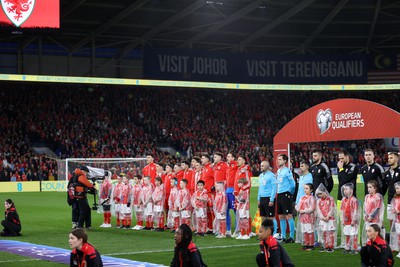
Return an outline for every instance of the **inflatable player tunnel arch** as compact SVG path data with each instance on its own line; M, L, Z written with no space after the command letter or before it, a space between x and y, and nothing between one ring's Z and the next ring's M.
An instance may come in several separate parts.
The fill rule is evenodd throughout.
M374 139L400 137L400 113L381 104L370 101L358 99L337 99L321 103L312 107L298 115L287 124L278 132L274 138L274 159L276 160L279 154L287 154L290 158L290 143L322 142L329 141L354 140Z

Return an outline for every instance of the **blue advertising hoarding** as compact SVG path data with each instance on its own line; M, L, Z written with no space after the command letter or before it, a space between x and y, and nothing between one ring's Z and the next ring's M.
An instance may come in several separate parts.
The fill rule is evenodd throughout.
M362 84L367 82L367 59L366 55L326 56L302 55L276 55L220 52L194 50L159 48L146 47L144 51L143 70L145 80L147 79L202 81L242 83L279 84Z

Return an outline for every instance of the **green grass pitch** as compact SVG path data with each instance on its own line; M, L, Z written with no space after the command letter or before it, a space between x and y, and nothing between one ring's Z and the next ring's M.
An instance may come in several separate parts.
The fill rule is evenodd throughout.
M71 225L71 209L66 202L66 193L55 193L0 193L0 199L12 198L15 202L22 221L22 232L23 236L9 239L69 249L68 242L68 235ZM102 222L102 215L92 211L92 226L95 228L89 231L89 241L97 247L102 255L162 264L169 266L173 253L174 242L172 233L168 232L137 231L131 230L98 227ZM258 240L254 237L249 240L236 240L231 238L217 239L212 236L196 237L194 241L200 249L204 260L209 267L220 266L256 266L255 256L259 251ZM334 267L360 266L360 255L343 255L341 250L336 250L333 254L321 253L317 250L313 251L301 251L301 244L283 244L294 264L301 267L314 266ZM61 264L38 260L7 253L0 251L0 266L15 267L24 266L64 266ZM251 199L251 215L255 214L257 205L256 204L257 188L252 188ZM336 197L337 188L333 190L332 197ZM360 183L358 193L364 186ZM94 201L90 195L89 200L90 204ZM114 217L111 223L115 223Z

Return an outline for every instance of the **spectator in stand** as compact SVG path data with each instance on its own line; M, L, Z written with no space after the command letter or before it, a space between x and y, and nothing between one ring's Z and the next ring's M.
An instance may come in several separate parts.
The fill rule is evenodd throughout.
M19 175L30 170L34 173L55 173L57 166L56 161L34 154L29 144L41 142L50 144L61 158L76 157L86 158L97 157L141 157L150 153L161 163L176 163L178 157L155 149L162 142L174 147L179 151L190 151L191 155L206 151L210 154L214 151L220 151L225 154L230 150L247 155L246 159L254 172L259 168L258 162L272 159L272 137L290 120L311 106L331 99L342 98L356 98L370 100L383 104L395 110L400 111L399 92L392 92L389 98L386 92L335 92L293 92L283 95L279 91L229 92L214 90L185 90L150 88L143 90L128 91L119 86L99 86L90 91L74 85L36 85L7 83L0 87L0 92L3 101L0 105L0 158L6 165L0 172L0 181L10 181L10 172L18 171ZM375 150L377 163L385 166L387 158L383 141L375 139L340 143L340 147L352 149L354 163L363 164L362 151L368 147ZM317 147L324 150L329 167L336 167L337 161L330 143ZM297 147L301 152L294 155L301 155L293 163L295 167L303 160L308 160L308 153L314 149L309 143ZM93 103L82 112L74 107L88 102ZM8 177L4 178L4 171L8 171ZM298 99L308 99L298 104ZM130 98L139 100L131 103ZM236 125L246 125L239 129Z

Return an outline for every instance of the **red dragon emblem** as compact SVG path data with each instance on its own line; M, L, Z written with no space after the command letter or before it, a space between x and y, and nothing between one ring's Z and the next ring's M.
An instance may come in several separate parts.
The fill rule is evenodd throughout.
M35 4L35 0L1 0L1 4L5 13L10 20L17 26L19 26L29 17L33 10L33 8Z

